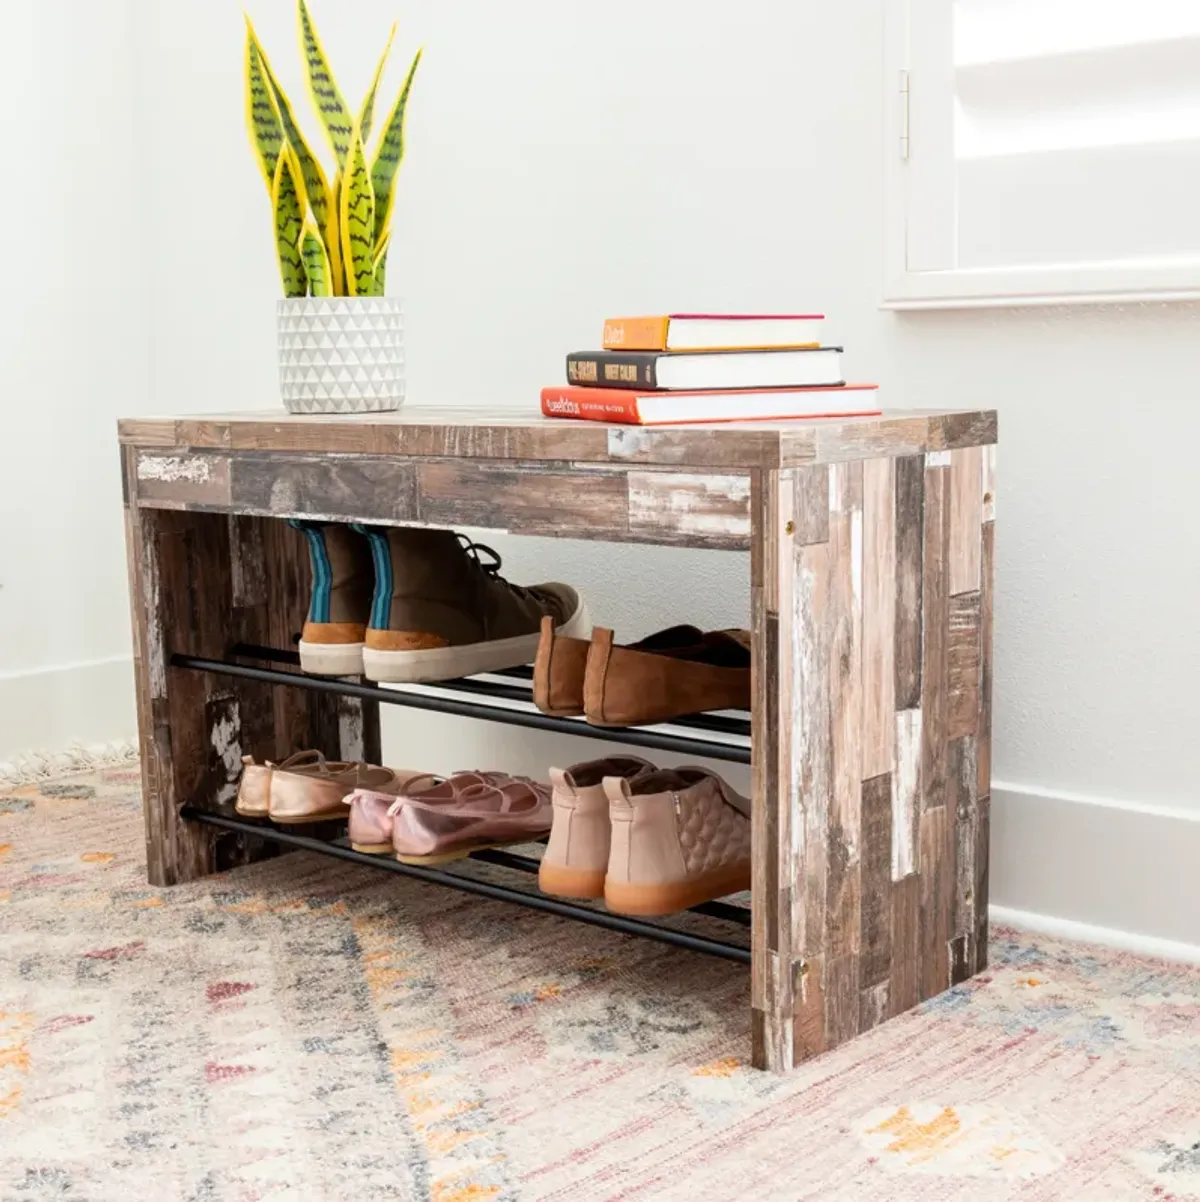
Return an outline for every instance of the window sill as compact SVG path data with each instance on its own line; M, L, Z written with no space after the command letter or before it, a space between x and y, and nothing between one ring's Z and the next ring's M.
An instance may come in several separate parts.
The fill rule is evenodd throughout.
M1200 260L1175 260L1168 264L1085 264L1073 267L1056 266L1045 268L954 270L934 272L900 272L887 279L880 308L894 310L921 310L1200 301Z

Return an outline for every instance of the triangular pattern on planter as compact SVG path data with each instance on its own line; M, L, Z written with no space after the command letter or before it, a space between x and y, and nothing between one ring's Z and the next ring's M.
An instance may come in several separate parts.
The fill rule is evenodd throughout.
M280 303L278 337L281 392L286 407L293 412L357 412L391 410L403 402L405 388L402 311L397 298L297 298Z

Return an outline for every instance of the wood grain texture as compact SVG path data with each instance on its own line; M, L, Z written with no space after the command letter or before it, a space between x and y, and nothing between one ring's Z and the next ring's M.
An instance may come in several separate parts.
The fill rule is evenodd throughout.
M994 522L995 518L996 497L995 493L996 485L996 445L992 444L981 448L983 458L981 483L982 493L981 510L982 522L987 523Z
M462 460L419 464L421 520L440 525L460 525L551 534L582 533L622 538L628 529L627 485L624 474L575 473L541 468L516 470L513 466Z
M827 1047L835 1047L855 1037L859 1032L859 981L860 961L857 953L849 952L843 955L825 959L823 984L826 1032L825 1037Z
M955 833L952 808L942 806L924 810L920 817L919 881L920 887L918 989L921 998L929 998L950 986L949 958L954 882L953 856Z
M921 942L920 912L922 879L915 873L893 883L891 894L892 922L891 968L889 978L889 1012L893 1017L914 1007L922 999L920 967L925 949Z
M994 412L976 411L945 413L930 411L889 411L880 418L864 418L795 423L793 431L784 436L780 465L809 462L837 462L909 455L930 451L944 451L993 443L996 439L996 416Z
M678 539L691 545L745 546L750 534L750 481L748 475L685 474L657 471L653 472L629 472L628 477L628 524L631 532L671 541Z
M758 1063L777 1069L845 1041L973 973L982 962L981 935L986 936L986 839L978 791L977 733L987 690L982 661L984 563L988 559L982 521L982 456L977 458L975 533L979 548L981 590L950 595L954 452L937 446L923 454L767 472L751 489L754 518L755 676L755 897L754 1008L762 1015L755 1045Z
M968 735L952 741L949 745L950 783L953 793L953 821L955 825L954 872L954 903L950 927L952 938L963 939L961 958L952 973L952 983L957 983L974 973L974 942L976 927L976 876L975 859L977 842L976 745L974 736Z
M982 583L980 613L980 673L978 735L978 771L977 796L984 797L990 796L991 772L993 642L994 549L995 525L989 522L983 526L982 548Z
M198 450L172 454L140 451L133 487L139 506L332 521L489 528L533 534L644 542L742 550L750 546L750 475L685 473L588 463L521 463L473 458L458 460L355 454Z
M896 459L895 466L895 572L896 587L894 617L894 702L898 711L919 707L921 687L924 490L925 469L924 456L915 455Z
M975 971L982 971L988 964L990 849L990 797L980 796L976 804L976 843L974 860L975 872L975 929L974 933L975 951Z
M265 853L257 841L224 840L179 822L181 804L231 805L241 754L277 759L301 747L318 747L333 757L378 759L378 707L346 698L202 676L168 666L172 650L221 657L232 641L290 647L308 606L309 574L304 539L275 517L310 516L751 549L753 684L751 995L754 1063L782 1071L906 1010L986 962L988 861L994 473L994 413L898 413L883 418L708 428L631 429L539 420L497 410L413 410L383 417L296 419L271 414L144 420L122 424L148 842L155 881L185 880Z
M120 441L143 447L197 448L204 447L277 452L320 452L466 459L471 458L535 461L623 462L712 469L773 468L884 457L995 443L996 415L989 411L890 411L880 416L771 423L758 422L679 427L625 427L548 418L511 406L408 405L392 414L293 416L278 410L165 418L123 419L119 424Z
M951 740L977 732L980 716L981 664L981 594L977 592L952 595L948 604L948 630L946 654L947 689L946 700L947 738Z
M416 469L404 461L359 456L297 455L270 455L251 453L232 457L233 485L233 507L237 512L270 516L323 518L334 521L366 520L388 523L419 520Z
M244 755L278 761L300 749L317 748L336 760L353 751L379 760L377 703L194 672L169 666L172 652L222 659L234 641L289 647L307 609L309 592L308 558L302 537L281 522L216 514L129 509L131 584L149 878L156 885L172 885L279 853L279 846L254 837L197 826L180 820L179 809L188 803L231 814Z
M779 600L781 554L790 565L790 547L780 547L789 515L785 508L790 482L778 472L765 472L752 492L758 507L752 512L754 559L761 565L762 583L753 587L753 606L752 819L751 823L752 887L752 1005L762 1013L761 1028L754 1039L755 1064L782 1072L792 1065L794 998L791 994L791 961L798 952L780 933L781 892L788 884L780 876L781 843L780 836L781 812L791 784L779 780L779 752L783 736L779 714L781 673L788 688L792 665L782 662L787 635L781 632Z
M922 713L922 757L921 764L922 810L944 805L946 788L947 694L947 653L949 610L948 577L948 467L926 467L924 489L922 576L922 658L920 706Z
M799 803L804 827L799 831L801 855L793 887L795 899L803 907L803 924L795 923L795 929L803 932L802 952L809 957L823 953L826 943L828 881L830 873L829 837L833 814L833 754L832 731L833 693L830 675L832 628L830 617L833 548L827 544L812 544L798 549L794 598L795 610L796 701L782 735L789 735L795 746L794 755L800 775Z
M254 838L208 831L181 820L178 809L194 799L205 798L216 808L228 808L236 791L242 744L242 692L237 686L169 666L169 657L184 630L200 655L224 655L230 592L227 523L220 517L127 509L127 520L139 727L147 840L147 874L151 883L163 887L275 854L275 849Z
M895 716L895 734L893 767L891 777L892 801L892 856L891 863L893 880L899 880L917 870L917 853L921 804L921 768L923 749L921 709L900 710Z
M179 508L206 506L228 509L231 505L231 483L230 462L227 457L207 454L160 454L142 452L137 455L134 477L136 494L140 501L155 501L164 507L168 505Z
M950 531L949 591L951 596L962 593L979 591L980 585L980 531L982 523L983 469L983 448L976 446L953 451L951 456L949 521Z
M830 515L829 496L829 470L827 466L819 465L797 469L793 474L796 482L794 508L792 516L794 523L794 544L799 546L828 542L829 537L829 519Z
M824 1051L831 1046L828 1041L824 982L825 966L823 957L818 955L805 959L796 1002L792 1054L786 1066L790 1067Z
M863 464L839 464L830 469L830 570L828 624L831 640L827 667L830 697L832 785L828 829L826 933L827 996L833 997L834 972L841 1002L841 957L857 958L859 947L861 884L861 812L863 767L862 742L864 709L862 686L863 605Z
M891 969L892 939L892 781L890 772L865 780L862 784L862 885L860 942L861 960L859 976L859 989L866 989L887 981Z
M892 772L895 730L895 616L897 608L895 495L896 479L894 459L876 460L863 463L863 636L862 661L863 712L862 733L862 776L866 778Z

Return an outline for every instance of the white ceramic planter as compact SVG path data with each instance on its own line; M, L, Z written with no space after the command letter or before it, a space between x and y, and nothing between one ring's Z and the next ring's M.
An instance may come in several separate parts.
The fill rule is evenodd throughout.
M304 297L283 299L278 302L278 342L281 396L286 409L293 413L341 413L398 410L405 396L403 321L400 300L390 297Z

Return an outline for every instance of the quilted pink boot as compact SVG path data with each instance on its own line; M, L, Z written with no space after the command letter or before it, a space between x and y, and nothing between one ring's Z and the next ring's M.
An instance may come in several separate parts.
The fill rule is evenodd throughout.
M609 800L612 837L604 891L606 906L614 912L636 916L662 916L751 887L750 803L718 776L701 768L656 771L633 781L622 778L605 778L604 788Z

